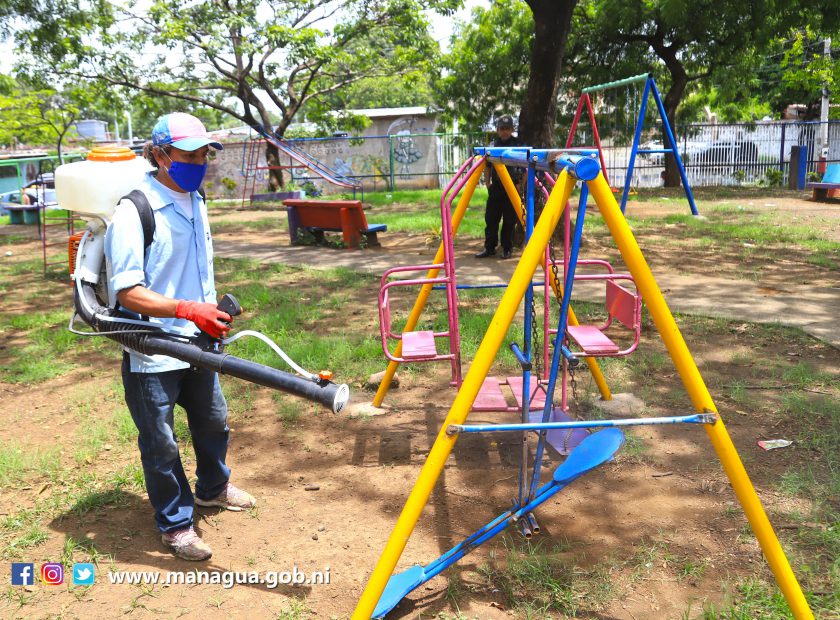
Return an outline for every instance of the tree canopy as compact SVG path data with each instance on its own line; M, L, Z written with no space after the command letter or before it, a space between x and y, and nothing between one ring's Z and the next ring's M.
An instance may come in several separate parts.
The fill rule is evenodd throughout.
M443 109L444 120L458 119L462 130L473 132L481 131L490 119L503 113L516 113L521 107L527 86L534 29L532 13L520 0L495 0L488 8L478 7L473 9L469 22L456 24L451 40L450 51L441 58L441 72L435 84L435 94L439 107Z
M422 10L433 9L447 13L460 4L460 0L210 0L197 3L192 0L152 0L151 4L113 2L94 0L85 7L82 19L77 9L65 7L57 15L61 35L45 38L40 30L30 33L18 31L18 39L31 53L25 64L40 66L66 79L91 80L215 110L256 128L282 136L303 105L330 106L329 98L363 79L402 75L437 55Z

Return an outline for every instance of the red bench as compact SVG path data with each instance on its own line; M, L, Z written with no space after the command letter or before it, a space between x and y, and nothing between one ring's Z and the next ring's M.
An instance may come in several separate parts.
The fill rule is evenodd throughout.
M318 200L288 199L282 201L287 210L291 243L297 243L300 228L307 228L319 242L323 240L323 232L329 231L342 233L345 247L349 249L358 249L362 235L366 236L368 247L376 247L380 245L377 238L377 233L387 231L387 226L383 224L368 225L364 213L361 201L339 200Z

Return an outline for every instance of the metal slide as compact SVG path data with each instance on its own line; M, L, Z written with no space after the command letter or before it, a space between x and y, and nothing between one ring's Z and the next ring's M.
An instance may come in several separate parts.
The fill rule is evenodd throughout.
M355 179L349 178L339 173L335 170L315 159L302 150L296 147L286 140L278 137L266 131L259 131L265 140L272 144L282 153L288 156L316 174L328 182L335 185L355 190L361 189L361 182Z

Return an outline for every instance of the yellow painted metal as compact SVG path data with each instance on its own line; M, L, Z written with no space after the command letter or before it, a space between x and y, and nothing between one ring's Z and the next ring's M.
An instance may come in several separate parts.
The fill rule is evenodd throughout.
M454 237L461 222L486 165L485 161L474 171L464 188L454 211L451 216L452 230L452 236ZM422 286L405 326L402 332L409 332L414 330L424 309L434 284L429 283ZM399 366L399 362L390 361L373 401L373 406L380 407L389 389L395 374ZM441 264L444 259L444 246L442 241L434 258L433 264ZM426 278L430 279L437 278L440 269L432 269L427 272ZM402 343L400 339L394 352L394 357L400 357L402 353Z
M603 175L599 174L588 186L638 288L696 410L700 412L716 412L716 407L689 350L642 253ZM704 425L709 437L775 577L777 582L796 620L806 620L814 617L733 443L720 416L714 425Z
M370 618L424 508L458 436L445 434L450 425L464 423L504 339L552 233L570 196L574 182L564 170L559 177L530 240L525 248L464 380L403 509L393 531L352 616L353 620L366 620Z
M525 214L520 197L505 165L501 164L493 164L494 168L502 183L523 227L525 226ZM595 358L588 356L585 360L592 376L598 388L603 400L607 401L612 399L611 392ZM549 270L550 284L557 299L562 299L562 287L555 276L553 270ZM570 304L568 320L569 324L575 326L580 325ZM545 269L545 258L543 254L540 264Z

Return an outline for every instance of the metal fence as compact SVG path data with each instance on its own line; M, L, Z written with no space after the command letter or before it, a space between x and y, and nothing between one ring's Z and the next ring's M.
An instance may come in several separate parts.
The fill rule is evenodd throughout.
M731 185L788 184L791 146L802 145L808 149L808 172L817 174L820 122L763 122L720 124L695 123L678 126L676 136L689 181L693 187ZM442 188L470 153L473 146L484 144L488 136L477 134L416 134L404 133L389 136L341 137L289 140L297 147L343 175L360 179L365 191ZM628 134L626 125L619 128L598 125L610 184L622 186L626 177L632 142L632 126ZM663 154L644 154L636 157L631 183L633 187L657 187L663 184L664 158ZM212 176L228 177L240 183L244 176L244 150L229 144L227 149L221 153ZM305 169L295 168L287 171L295 185L316 193L333 194L341 191ZM827 162L840 162L840 121L828 121L829 147ZM657 125L646 130L642 139L642 149L662 149L661 128ZM574 146L592 146L591 129L581 123L575 137ZM257 185L265 184L267 171L257 169ZM265 166L265 155L262 151L260 165ZM280 161L284 165L293 165L292 161Z
M676 132L680 155L683 160L689 182L693 187L734 185L787 184L789 175L791 146L804 146L807 150L807 171L815 177L820 154L819 147L820 122L761 121L763 122L726 124L696 123L678 126ZM632 135L627 135L625 127L598 126L609 180L615 186L624 185L631 153ZM663 185L665 155L659 153L639 155L635 158L631 187L655 187ZM840 121L828 121L829 163L840 161ZM662 149L661 128L657 126L644 132L641 149ZM584 125L577 133L575 146L591 145L594 141Z

